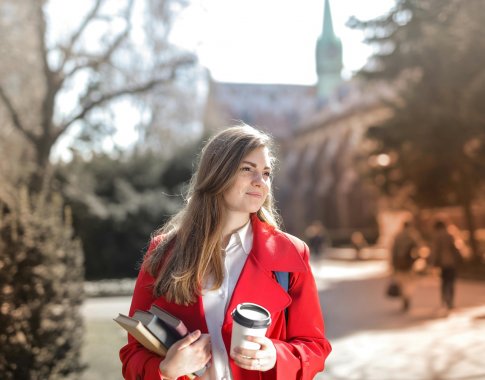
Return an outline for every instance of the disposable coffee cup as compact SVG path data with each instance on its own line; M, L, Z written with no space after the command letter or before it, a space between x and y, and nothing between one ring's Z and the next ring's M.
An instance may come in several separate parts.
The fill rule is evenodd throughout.
M271 317L269 311L262 306L252 303L241 303L236 307L232 313L233 325L231 343L231 353L235 347L240 347L255 350L260 349L260 344L246 340L245 336L253 336L264 337L268 327L271 323Z

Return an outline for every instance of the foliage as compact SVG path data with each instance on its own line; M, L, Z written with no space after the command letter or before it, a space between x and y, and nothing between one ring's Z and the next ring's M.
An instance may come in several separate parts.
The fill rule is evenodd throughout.
M86 7L72 23L51 13L50 5L74 7L71 2L38 0L28 1L2 0L0 23L0 50L5 53L0 61L0 151L2 161L0 168L0 295L0 379L63 379L81 369L80 350L82 339L82 323L79 307L82 301L83 269L81 245L78 240L73 240L69 214L63 215L61 203L54 192L50 174L52 168L49 160L54 146L67 135L104 142L104 137L112 132L116 119L112 108L121 104L126 108L145 103L145 96L163 88L173 83L184 69L194 65L195 56L171 47L168 38L172 6L179 1L96 0L75 3ZM135 192L121 180L113 187L120 200L129 199L125 208L119 207L110 213L118 218L110 227L117 230L115 249L122 247L124 237L130 236L131 230L119 231L120 222L139 209L138 205L155 195ZM85 194L92 211L101 215L96 227L103 231L107 207L98 203L99 199ZM137 30L136 19L148 19L145 32ZM149 47L137 45L135 35L142 36ZM136 14L134 9L144 3L147 11ZM61 24L68 29L55 34L54 29ZM23 183L29 188L17 194L12 188L22 188ZM150 215L160 209L146 208L142 210ZM153 118L148 105L142 113ZM142 223L146 223L144 213L139 214ZM110 263L117 263L117 256L112 256Z
M485 92L479 83L485 80L485 70L477 59L476 52L485 50L485 39L477 39L480 23L479 13L485 10L485 3L475 1L466 2L431 0L421 1L411 0L401 0L390 14L383 18L363 23L353 20L352 26L367 29L369 36L367 41L382 47L360 74L370 79L398 80L394 83L398 95L390 103L395 117L369 130L368 136L377 142L374 146L374 154L388 154L391 158L391 166L380 166L382 187L388 194L401 187L408 181L414 184L413 198L420 206L439 206L455 204L461 199L460 193L464 180L471 189L477 189L485 174L480 158L485 152L485 113L479 108L480 100L485 98Z
M185 68L192 67L196 61L193 55L175 48L168 43L168 35L173 5L177 0L165 2L127 0L122 2L111 0L96 0L87 5L76 24L69 25L69 30L55 33L56 17L50 6L65 6L63 2L36 0L28 3L10 2L9 15L0 21L7 22L23 12L28 13L29 24L34 26L27 29L3 27L5 40L12 42L5 47L14 47L15 41L24 39L32 42L27 53L35 58L29 74L40 85L35 103L31 105L23 101L24 86L19 86L8 77L21 77L15 64L6 65L0 80L0 104L11 125L33 148L36 167L32 174L31 189L39 190L54 146L64 135L79 135L82 140L94 135L90 140L93 145L115 130L116 120L116 105L124 111L133 109L138 104L147 118L151 116L150 110L143 107L145 96L173 83ZM23 111L27 106L34 108L38 117L33 119L25 116ZM145 44L137 43L136 34L144 37ZM145 31L139 24L140 16L147 26ZM145 6L144 11L136 7Z
M183 186L190 178L192 171L193 147L182 150L172 160L164 160L158 155L150 151L122 158L102 154L96 155L88 161L78 158L72 162L58 167L58 177L62 183L63 194L72 209L75 229L83 243L86 259L86 275L87 279L131 277L136 276L137 266L147 246L151 233L163 224L166 219L177 211L182 201L181 193Z
M18 192L2 193L0 199L0 287L1 291L0 314L0 378L7 380L40 379L63 379L82 370L83 366L80 360L83 326L79 311L83 298L83 274L82 267L83 255L79 241L73 238L69 209L63 208L60 196L30 195L25 187Z
M485 10L485 3L481 1L427 0L398 0L395 7L385 16L365 23L352 18L349 25L365 30L367 37L367 42L376 46L376 52L360 75L371 80L383 80L392 85L396 95L387 101L393 112L393 117L369 129L368 136L374 142L371 153L376 159L382 154L390 160L382 165L374 165L372 173L378 186L387 194L396 195L404 190L413 202L420 207L440 207L450 205L461 205L464 210L472 241L474 227L470 204L479 195L485 179L485 111L481 105L485 97L485 69L481 63L485 49L485 39L481 38L481 15Z

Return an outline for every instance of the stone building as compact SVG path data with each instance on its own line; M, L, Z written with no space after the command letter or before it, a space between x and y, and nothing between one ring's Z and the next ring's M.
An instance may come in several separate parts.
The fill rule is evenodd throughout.
M355 85L345 98L333 100L316 113L304 120L291 138L281 142L281 155L280 170L275 182L276 196L286 229L301 236L309 224L316 220L321 221L328 231L334 243L339 244L348 242L352 232L361 231L369 242L374 242L378 237L377 192L363 178L358 166L366 164L363 140L364 135L368 127L390 116L390 111L380 102L380 96L370 94ZM374 90L376 94L381 92Z
M355 80L344 82L341 77L342 63L342 43L334 33L329 0L325 0L322 32L316 44L316 67L319 81L313 86L225 83L211 81L204 125L211 132L242 121L265 130L276 138L279 148L279 167L274 182L277 205L282 215L285 229L303 237L306 227L315 220L322 222L335 244L347 244L353 231L361 231L370 242L377 240L379 234L376 191L365 183L357 167L364 135L369 126L389 116L389 112L382 104L380 97L387 92L385 88L367 90Z
M329 0L325 0L323 21L322 28L322 32L317 41L316 50L316 67L318 78L316 86L319 103L323 102L334 93L335 89L339 87L341 83L341 71L343 67L342 54L342 44L339 38L336 36L334 31Z
M204 121L205 128L210 133L225 127L236 124L241 121L264 130L279 140L284 140L293 135L300 124L307 116L315 111L316 88L314 86L279 84L233 83L216 82L211 80L209 86L209 91Z

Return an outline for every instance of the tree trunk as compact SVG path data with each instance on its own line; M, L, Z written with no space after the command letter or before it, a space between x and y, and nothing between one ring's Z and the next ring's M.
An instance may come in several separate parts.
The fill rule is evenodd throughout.
M462 180L459 186L460 186L461 203L467 229L469 233L469 243L472 254L472 260L477 263L481 262L481 254L479 250L478 243L476 237L476 226L472 209L472 197L470 193L470 187L467 185L469 184L464 175Z
M47 175L49 171L50 162L49 159L50 153L53 145L51 142L50 136L45 136L35 142L34 147L36 158L35 169L31 176L29 186L29 190L34 194L39 193L47 182Z
M469 244L471 249L472 255L472 260L477 263L481 261L481 255L479 250L478 243L476 237L476 227L470 200L465 200L462 206L466 224L469 234Z

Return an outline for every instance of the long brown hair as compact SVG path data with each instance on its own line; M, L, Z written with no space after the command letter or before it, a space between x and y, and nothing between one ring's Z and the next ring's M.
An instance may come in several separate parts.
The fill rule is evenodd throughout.
M210 274L214 280L214 290L222 285L223 277L223 259L221 241L222 237L223 193L232 185L243 158L256 148L266 147L271 151L272 142L270 137L262 132L247 125L241 125L223 130L211 138L202 150L197 169L191 180L185 206L164 225L155 235L162 235L161 241L155 250L144 261L143 268L156 278L153 291L155 296L164 296L168 301L186 305L192 303L200 293L203 280ZM274 208L271 188L262 207L257 213L259 219L277 228L279 222L279 217ZM271 159L272 165L275 159Z

